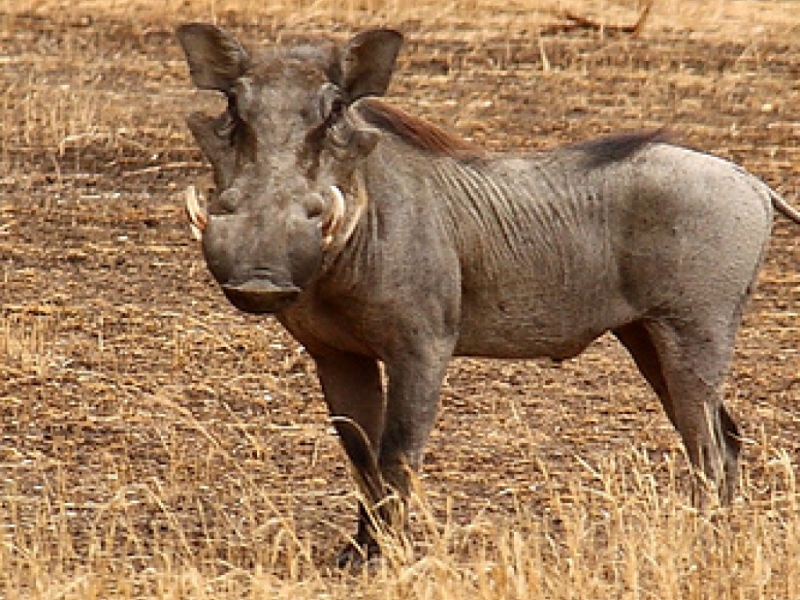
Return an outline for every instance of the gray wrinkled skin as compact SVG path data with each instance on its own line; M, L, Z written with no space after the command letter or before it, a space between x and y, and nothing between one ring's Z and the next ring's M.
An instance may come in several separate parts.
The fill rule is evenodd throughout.
M483 156L466 152L458 140L419 135L366 118L372 97L385 94L402 38L395 31L377 30L360 33L344 46L277 48L253 57L228 33L211 25L189 24L177 31L196 86L225 93L230 107L221 117L189 116L188 124L214 169L217 192L211 200L201 243L209 268L232 303L244 311L274 314L313 357L328 406L367 502L380 507L375 524L362 506L357 545L344 560L376 549L373 527L402 518L402 505L383 502L392 491L403 499L409 492L408 470L417 470L436 415L441 383L452 355L512 358L573 357L604 332L611 332L627 347L681 436L694 466L728 500L735 490L740 442L734 421L723 406L720 390L730 362L736 333L770 235L774 194L763 183L729 162L644 135L600 141L524 156ZM334 230L331 185L342 191L347 210Z

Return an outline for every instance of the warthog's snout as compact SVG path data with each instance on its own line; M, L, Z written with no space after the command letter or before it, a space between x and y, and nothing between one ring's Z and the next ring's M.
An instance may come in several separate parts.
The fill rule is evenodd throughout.
M226 296L233 305L246 312L259 314L280 312L296 300L300 293L300 289L291 285L282 286L261 278L254 278L241 283L225 284L221 286Z

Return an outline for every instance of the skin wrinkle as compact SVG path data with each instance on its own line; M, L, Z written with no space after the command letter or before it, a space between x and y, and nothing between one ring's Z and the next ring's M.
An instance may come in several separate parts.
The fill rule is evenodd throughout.
M469 245L478 245L496 265L508 260L528 260L514 242L521 237L517 231L521 224L515 217L513 205L509 205L508 190L500 186L480 167L465 165L449 160L442 159L435 163L438 177L442 179L442 190L453 190L458 193L448 193L443 199L443 208L451 215L449 221L452 234L456 239L462 240L459 254L467 255L477 250Z
M586 238L583 232L587 227L587 213L593 213L596 205L601 216L588 219L592 227L596 221L608 222L602 215L602 206L585 194L574 194L569 187L559 187L542 166L538 167L537 178L518 178L516 186L509 185L512 177L502 177L492 160L475 166L444 158L434 162L436 175L441 181L441 189L448 190L441 198L443 209L452 216L448 219L450 234L460 242L459 254L468 256L480 253L489 257L484 265L490 272L500 265L512 263L527 269L552 269L553 280L567 281L576 273L578 266L574 264L575 249L569 246L569 240ZM597 249L607 256L607 247ZM469 247L470 242L481 249Z

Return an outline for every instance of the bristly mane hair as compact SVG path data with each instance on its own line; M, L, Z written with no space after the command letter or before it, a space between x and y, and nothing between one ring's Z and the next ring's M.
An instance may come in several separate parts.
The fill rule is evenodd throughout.
M648 145L656 143L670 143L669 135L664 128L652 130L608 135L595 139L568 145L563 149L579 151L585 154L590 168L597 168L627 159Z
M416 148L434 155L446 156L465 161L472 161L486 158L487 154L478 146L433 124L374 98L365 98L358 103L359 114L367 123L396 136ZM609 135L595 139L562 146L553 150L578 151L586 157L589 168L596 168L627 159L648 145L655 143L670 143L668 133L663 129Z
M358 103L359 114L367 123L396 136L416 148L434 155L441 155L467 161L483 158L485 154L481 148L474 144L418 117L409 114L395 107L389 105L375 98L365 98Z

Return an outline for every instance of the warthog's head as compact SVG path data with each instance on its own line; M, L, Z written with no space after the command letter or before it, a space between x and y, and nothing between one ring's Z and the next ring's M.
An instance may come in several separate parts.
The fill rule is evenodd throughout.
M195 234L201 238L207 265L231 302L244 311L259 313L278 312L290 305L319 272L326 254L339 251L352 232L364 208L365 194L354 177L355 169L374 148L377 138L375 130L359 118L354 106L364 96L382 95L388 86L402 39L398 32L374 29L355 36L342 49L332 45L277 48L252 57L235 38L220 28L206 24L186 24L176 31L187 58L193 82L198 88L219 91L227 97L227 109L217 117L194 113L186 119L195 139L213 167L216 188L205 212L191 192L186 199Z

